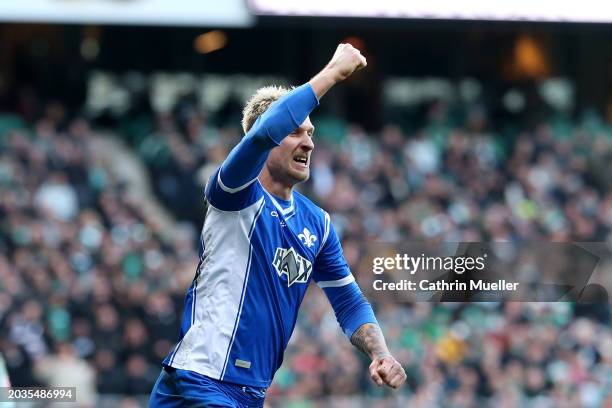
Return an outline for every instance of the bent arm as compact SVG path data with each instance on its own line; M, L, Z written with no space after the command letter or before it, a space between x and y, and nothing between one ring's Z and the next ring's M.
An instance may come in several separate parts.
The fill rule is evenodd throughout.
M256 179L262 169L271 149L280 144L285 137L299 127L318 104L318 99L311 85L307 83L293 90L271 105L269 109L256 120L252 127L237 146L232 150L222 166L218 180L224 190L231 193L243 189Z
M369 367L370 378L379 386L386 384L392 388L396 388L402 385L406 379L406 374L400 363L396 361L390 353L379 325L375 317L371 306L362 293L354 279L342 254L342 250L334 228L329 221L329 217L326 213L326 225L329 225L329 234L317 258L315 279L317 283L324 291L332 305L338 321L344 332L349 338L352 344L367 355L372 361Z
M367 355L371 360L369 371L371 379L379 386L385 384L393 388L399 388L406 380L406 374L400 363L392 356L387 346L383 335L369 303L362 294L356 282L339 287L322 287L331 303L339 323L353 345ZM322 282L319 282L320 287Z
M357 49L353 48L350 44L340 44L329 63L307 83L295 89L272 104L268 110L257 119L253 126L238 145L234 148L222 166L218 179L221 188L225 191L230 193L240 191L254 181L263 168L269 152L272 148L280 144L285 137L299 127L317 105L325 93L336 84L344 80L357 70L364 68L367 64L366 60Z

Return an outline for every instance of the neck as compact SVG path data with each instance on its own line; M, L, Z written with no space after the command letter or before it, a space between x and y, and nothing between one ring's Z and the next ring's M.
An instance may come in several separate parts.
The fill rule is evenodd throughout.
M262 185L267 192L279 198L286 200L290 200L292 191L293 185L286 182L283 182L273 178L272 176L265 167L259 175L259 180Z

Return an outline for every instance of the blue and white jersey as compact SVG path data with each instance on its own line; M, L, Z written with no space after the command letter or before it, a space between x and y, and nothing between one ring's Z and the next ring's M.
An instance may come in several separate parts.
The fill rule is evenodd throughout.
M218 380L258 387L268 387L283 358L283 354L295 326L298 310L310 281L314 280L326 293L345 332L349 336L362 324L376 321L369 305L359 290L343 256L341 246L328 214L301 194L294 191L290 201L282 200L267 193L257 178L269 150L280 143L282 138L298 127L318 102L308 85L293 91L269 108L211 178L205 192L208 205L201 237L201 256L196 275L187 293L179 342L164 361L164 365L196 372ZM238 158L241 164L258 162L243 174L236 165ZM283 111L290 117L284 128L269 130L284 118ZM249 144L259 137L272 141L264 149L260 143Z

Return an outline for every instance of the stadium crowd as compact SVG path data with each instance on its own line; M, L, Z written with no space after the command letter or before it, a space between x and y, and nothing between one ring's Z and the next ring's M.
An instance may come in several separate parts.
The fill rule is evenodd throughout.
M193 229L166 230L130 196L125 184L96 150L96 133L85 119L68 120L60 104L51 104L32 128L15 127L0 136L0 345L13 385L77 385L84 406L94 406L97 396L121 395L121 407L142 405L159 372L161 361L177 338L183 296L197 265L195 245L202 214L193 211L206 178L241 136L236 126L212 126L193 108L158 116L154 131L131 144L148 166L159 197L178 217L193 221ZM408 133L391 123L373 135L354 125L345 125L337 137L316 131L311 180L300 189L329 211L342 239L346 258L358 280L368 278L363 256L372 244L407 241L612 241L612 182L606 173L612 160L612 127L593 118L573 123L553 120L525 130L509 140L494 132L482 110L472 109L461 124L450 124L443 105L433 105L425 125ZM402 303L371 293L366 285L363 291L371 298L390 347L406 368L409 384L397 393L377 388L367 377L367 362L343 336L320 289L310 287L283 364L267 394L270 407L358 406L473 407L477 406L592 407L612 406L612 335L609 305L580 306L570 303Z

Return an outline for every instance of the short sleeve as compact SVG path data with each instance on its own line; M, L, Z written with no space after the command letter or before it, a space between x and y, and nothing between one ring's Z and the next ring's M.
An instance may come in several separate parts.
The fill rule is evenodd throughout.
M205 196L211 206L223 211L239 211L255 203L264 194L257 179L253 179L252 182L238 188L229 188L224 185L219 176L221 168L220 166L213 174L206 185L205 192Z
M338 287L348 285L355 280L344 257L340 242L334 228L329 219L329 215L325 213L325 233L321 248L316 258L314 267L313 278L318 285L322 288L331 287Z

